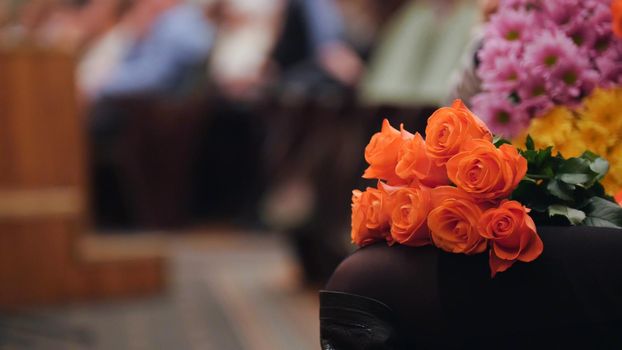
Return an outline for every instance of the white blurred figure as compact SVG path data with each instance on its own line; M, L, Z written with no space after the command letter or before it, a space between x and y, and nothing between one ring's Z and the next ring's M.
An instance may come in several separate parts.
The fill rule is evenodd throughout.
M120 22L133 5L132 0L93 0L87 12L86 16L94 31L92 42L85 50L79 62L77 70L77 84L83 96L87 98L95 96L102 88L115 69L120 63L124 55L131 45L129 29Z
M286 25L293 6L302 13L309 53L300 58L314 62L330 76L341 84L351 86L357 83L362 70L362 62L358 55L344 40L343 20L336 0L224 0L225 8L224 22L219 29L219 37L212 62L211 73L219 85L223 87L226 94L233 98L252 98L271 80L278 80L287 68L275 59L275 48L288 33L282 32L290 29Z
M219 27L218 38L210 64L210 74L219 86L223 88L225 94L235 99L239 98L243 99L252 98L265 80L265 76L269 66L270 55L275 43L284 6L285 0L223 0L223 19Z

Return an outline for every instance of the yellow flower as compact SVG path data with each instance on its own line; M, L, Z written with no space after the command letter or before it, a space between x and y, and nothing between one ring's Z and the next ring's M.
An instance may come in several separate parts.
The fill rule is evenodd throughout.
M587 150L591 150L591 148L585 143L582 132L577 128L572 128L569 132L566 139L561 142L556 144L554 149L562 154L565 158L574 157L578 157L582 154Z
M610 169L608 174L602 182L607 192L612 195L622 190L622 88L614 89L595 89L590 96L584 99L580 107L573 109L562 106L555 107L547 113L532 120L530 126L522 136L513 143L520 147L524 146L524 140L527 133L531 135L537 148L552 146L566 158L580 156L584 151L589 150L607 159L610 163Z
M578 132L576 136L580 138L582 144L580 146L602 156L606 156L610 147L614 146L616 142L617 137L612 137L611 132L606 126L589 119L582 119L577 120L577 130ZM570 139L567 143L575 143L575 140Z
M616 88L618 89L595 89L590 96L584 99L582 107L579 109L579 113L583 116L583 119L588 120L601 125L612 132L618 133L622 132L622 110L620 107L620 101L622 101L622 89Z
M607 194L613 195L619 192L622 188L622 143L618 143L611 151L606 157L610 163L610 168L608 174L602 182L605 187Z
M533 119L529 127L526 132L533 138L536 148L544 148L552 145L557 150L561 149L571 139L577 137L576 129L573 120L575 117L570 109L563 107L556 107L543 116ZM524 136L516 140L518 145L524 141Z

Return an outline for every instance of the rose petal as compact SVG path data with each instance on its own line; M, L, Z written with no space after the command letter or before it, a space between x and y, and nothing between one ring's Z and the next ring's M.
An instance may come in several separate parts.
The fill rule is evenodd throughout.
M493 250L490 250L489 257L489 264L491 272L491 277L493 278L495 277L497 273L506 271L508 269L513 265L515 261L513 260L505 260L498 257L494 254Z

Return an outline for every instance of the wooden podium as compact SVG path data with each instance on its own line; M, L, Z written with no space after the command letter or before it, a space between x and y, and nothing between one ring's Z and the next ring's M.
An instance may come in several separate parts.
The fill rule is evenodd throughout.
M109 256L104 259L89 259L81 252L80 243L88 229L87 200L86 132L85 121L78 111L74 77L75 62L71 55L42 49L28 48L0 49L0 308L13 308L22 306L99 298L142 295L159 291L164 287L164 260L160 257L115 258Z

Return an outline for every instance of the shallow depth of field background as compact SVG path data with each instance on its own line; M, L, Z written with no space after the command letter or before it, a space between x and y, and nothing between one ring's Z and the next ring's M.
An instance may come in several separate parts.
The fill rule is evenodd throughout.
M354 249L349 239L350 199L352 188L365 188L363 148L386 117L396 126L402 121L411 132L420 131L431 111L448 101L456 70L470 58L465 52L480 19L482 3L473 0L0 0L0 349L319 349L317 293L341 259Z

